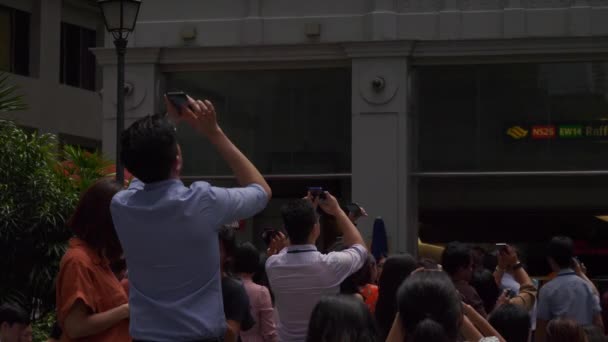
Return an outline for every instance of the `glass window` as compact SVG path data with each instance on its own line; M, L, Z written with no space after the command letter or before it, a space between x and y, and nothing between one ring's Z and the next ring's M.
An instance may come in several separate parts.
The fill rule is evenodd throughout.
M597 170L608 169L608 160L605 153L608 141L608 63L567 63L421 67L417 69L419 84L419 170L424 171L529 171L552 170Z
M29 75L30 23L30 14L25 12L10 8L0 6L0 70L22 75Z
M70 24L61 23L61 55L60 78L61 83L90 90L95 90L95 76L96 72L95 57L88 49L96 46L96 31Z
M351 172L351 82L350 69L316 69L312 70L222 71L172 73L167 75L168 90L182 90L197 98L207 98L214 102L218 112L220 124L235 143L265 174L298 174ZM231 174L228 167L206 141L187 127L179 127L179 136L185 161L183 173L190 176Z

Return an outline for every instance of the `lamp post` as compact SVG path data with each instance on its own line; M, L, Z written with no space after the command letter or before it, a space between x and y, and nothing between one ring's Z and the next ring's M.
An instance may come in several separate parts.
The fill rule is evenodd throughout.
M134 30L141 3L141 0L98 0L97 3L101 10L107 31L111 33L113 37L117 55L117 94L116 137L116 179L119 184L124 184L124 166L121 159L121 151L120 136L124 129L124 97L125 93L124 88L124 61L126 50L128 35Z

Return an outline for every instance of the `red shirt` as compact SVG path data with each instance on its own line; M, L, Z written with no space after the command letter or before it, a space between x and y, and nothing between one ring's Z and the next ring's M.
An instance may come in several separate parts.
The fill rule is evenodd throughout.
M76 301L80 298L94 313L102 313L129 302L124 289L109 267L109 262L94 251L83 241L77 238L72 238L69 243L69 247L62 259L56 287L56 301L58 322L64 332L61 339L62 342L76 341L68 337L65 328L65 320ZM129 334L129 320L123 320L106 331L80 339L81 341L94 342L110 341L117 342L128 342L132 340Z

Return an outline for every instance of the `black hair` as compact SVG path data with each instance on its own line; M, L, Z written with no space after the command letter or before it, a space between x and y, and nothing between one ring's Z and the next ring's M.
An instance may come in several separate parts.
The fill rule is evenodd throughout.
M407 278L401 286L398 293L398 306L401 322L408 342L455 342L458 337L463 315L461 299L452 281L446 273L437 271L428 271L417 273Z
M233 271L234 258L237 247L236 236L233 228L228 226L223 226L218 233L220 245L221 244L220 248L224 249L226 259L224 265L224 270L228 273L234 272Z
M359 289L364 286L373 282L372 276L373 274L373 269L376 264L374 257L369 253L362 267L356 272L352 274L343 281L340 285L340 293L345 294L355 294L359 293Z
M500 295L500 291L497 284L495 279L493 273L485 269L474 271L471 281L471 284L475 289L479 295L483 302L485 311L490 312L494 309L497 300Z
M375 317L378 324L380 340L385 340L391 328L397 309L397 294L399 287L402 283L417 267L417 262L415 258L408 254L391 255L385 260L382 273L378 282L378 300L376 306Z
M573 242L571 238L563 236L556 236L558 237L553 237L549 243L547 253L550 258L554 260L557 265L561 268L566 268L571 267L572 263L572 259L574 255L573 248Z
M468 245L458 242L449 242L446 246L442 254L442 261L441 261L443 269L451 276L455 275L460 269L470 267L472 260L472 256L471 249Z
M376 328L372 317L368 309L361 301L348 296L331 296L322 298L313 310L309 324L308 331L307 342L374 342L378 341L376 334Z
M419 258L417 264L417 268L421 267L428 270L439 270L439 265L435 260L428 258Z
M254 274L258 271L259 267L260 259L260 253L254 245L248 242L242 244L236 249L234 257L234 271L237 273L241 273Z
M145 183L151 183L165 180L170 177L171 169L176 158L178 149L176 132L176 128L165 115L157 114L155 115L149 115L137 120L127 129L121 135L121 153L120 157L124 163L126 168L136 177Z
M4 304L0 306L0 324L7 322L11 326L15 324L29 325L31 322L30 318L28 314L24 309L19 306L15 304Z
M295 245L307 243L310 235L314 227L318 222L317 216L311 203L306 200L300 199L291 201L282 207L281 211L286 230L289 236L291 244Z
M503 305L502 305L492 312L488 319L488 321L500 334L507 342L528 342L529 333L531 328L530 316L528 312L519 306L508 303Z

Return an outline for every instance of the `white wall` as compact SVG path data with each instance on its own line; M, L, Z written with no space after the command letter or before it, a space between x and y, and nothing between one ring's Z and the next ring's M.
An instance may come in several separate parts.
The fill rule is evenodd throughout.
M24 111L0 114L0 117L15 120L18 124L38 129L42 132L61 133L97 140L102 140L102 115L101 98L98 92L91 91L65 85L59 83L60 61L60 24L63 20L92 28L98 25L100 20L95 7L90 7L90 2L81 2L65 0L0 0L0 4L32 13L31 22L30 77L16 75L12 75L9 82L19 87L19 93L24 95L29 108Z
M381 0L212 0L200 1L178 0L146 0L142 5L136 31L131 40L133 45L142 47L159 46L220 46L294 44L325 42L342 42L376 40L436 40L493 39L509 38L602 36L608 34L608 0L580 0L574 1L552 0L417 0L403 1ZM183 29L196 29L197 37L193 42L184 42L180 36ZM307 26L319 24L320 36L306 36Z

